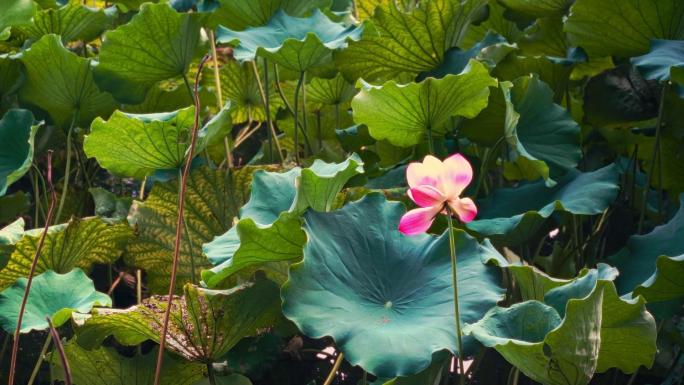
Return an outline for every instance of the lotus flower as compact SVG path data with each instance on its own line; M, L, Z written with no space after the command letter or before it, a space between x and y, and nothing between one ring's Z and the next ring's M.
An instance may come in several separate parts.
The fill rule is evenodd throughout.
M409 211L401 218L398 230L407 235L414 235L428 231L438 213L449 215L449 211L457 215L462 222L471 222L477 214L477 209L472 199L459 197L470 183L473 176L472 166L461 154L455 154L442 161L431 155L426 156L422 163L416 162L409 164L406 174L409 186L408 195L420 207Z

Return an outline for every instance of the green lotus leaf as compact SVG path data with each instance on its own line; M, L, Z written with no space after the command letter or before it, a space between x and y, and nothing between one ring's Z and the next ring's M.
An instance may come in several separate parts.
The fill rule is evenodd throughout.
M105 294L96 291L92 280L80 269L75 269L65 274L59 274L49 270L34 277L28 299L22 323L21 332L26 333L32 330L43 330L49 327L46 317L50 317L55 327L59 327L71 318L71 312L89 313L94 306L111 306L111 299ZM7 333L13 333L17 326L19 311L27 282L27 278L19 278L13 285L0 293L0 325Z
M556 16L564 14L569 7L573 4L574 0L554 0L546 1L524 0L503 0L502 4L506 7L517 12L537 17L541 17Z
M324 105L338 105L351 101L355 94L359 91L344 78L340 72L335 77L331 79L315 78L307 85L307 102Z
M428 78L422 82L403 85L390 81L380 86L365 85L361 91L352 101L355 123L367 125L371 136L378 140L385 139L395 146L408 147L421 143L430 129L436 137L444 136L452 116L474 117L487 106L490 86L497 86L497 81L489 75L484 65L476 61L472 60L464 71L457 75L448 75L441 79Z
M671 80L679 83L679 89L682 89L684 82L684 40L656 40L651 40L651 50L647 54L637 57L631 59L631 62L638 68L645 78L650 80L667 81Z
M10 256L15 249L15 245L21 238L24 232L25 223L23 218L20 218L0 229L0 269L4 268Z
M248 199L252 173L256 167L247 167L233 171L229 178L224 170L213 170L205 166L191 172L187 185L185 219L187 226L184 230L177 277L179 283L191 282L193 275L198 279L201 269L210 267L209 262L202 253L202 244L210 241L217 235L225 233L233 224L233 218L237 215L239 207ZM147 274L148 284L153 292L167 292L172 262L176 229L178 190L178 180L155 184L144 202L134 201L131 209L130 218L137 228L137 236L132 239L127 250L125 261L130 265L145 270Z
M20 179L29 169L33 160L34 144L34 139L39 125L33 125L34 121L33 115L30 111L21 109L12 109L7 111L0 121L0 197L5 194L9 185Z
M96 158L101 166L114 174L142 179L160 170L178 169L184 164L186 155L189 148L190 134L194 121L194 106L167 113L141 114L131 114L117 111L106 121L99 117L93 121L90 134L85 137L83 147L87 156ZM230 126L229 103L203 127L199 131L195 153L200 153L214 140L225 135Z
M21 26L30 24L36 12L37 8L36 4L31 0L5 0L0 5L0 34L8 28L14 26Z
M684 39L684 28L682 27L684 19L684 3L678 0L628 0L620 1L612 0L608 1L596 0L576 0L565 23L565 29L572 44L583 48L592 56L615 56L628 57L648 53L650 41L654 39L666 39L679 40Z
M446 350L434 353L432 363L426 369L412 376L401 377L397 377L393 379L385 379L379 378L370 385L439 385L440 381L442 380L447 363L450 360L451 356Z
M684 296L684 240L681 235L684 230L684 193L680 197L680 207L675 216L667 223L657 227L649 233L644 235L634 235L628 240L626 248L610 258L611 262L619 269L621 274L616 283L619 292L623 294L632 292L633 296L641 295L651 302L672 300Z
M68 223L50 227L36 267L36 274L51 270L62 275L77 267L89 272L94 264L106 264L113 263L122 254L133 231L124 223L110 224L97 217L83 219L74 218ZM0 290L9 286L17 279L28 276L33 258L43 229L25 231L22 238L18 241L6 267L0 271Z
M219 74L223 99L224 98L231 101L231 116L234 123L245 122L252 120L264 122L266 119L265 109L251 63L240 63L236 61L230 61L221 66ZM271 116L275 116L279 107L282 105L281 100L278 96L274 87L269 84L268 89L270 93L269 103L271 110ZM213 89L215 88L215 80L213 68L207 68L204 76L206 76L205 84Z
M462 2L458 0L436 0L423 3L410 12L403 11L392 2L388 5L376 8L372 19L374 30L368 30L360 41L350 43L348 48L335 54L335 61L349 79L363 78L370 81L381 79L388 80L403 75L415 76L422 72L431 70L439 66L444 60L445 54L450 48L458 46L475 17L487 3L482 0L469 0Z
M299 72L303 72L322 63L325 59L329 58L333 50L345 48L348 40L358 40L364 27L351 26L347 27L332 21L319 10L315 10L311 16L307 18L292 17L280 9L269 21L266 25L259 27L252 27L242 31L236 31L220 26L217 33L217 42L235 44L234 57L240 61L253 61L258 55L267 58L284 67Z
M244 30L250 27L266 25L278 10L282 10L288 15L298 17L302 17L306 16L316 9L322 9L326 8L331 4L331 0L221 0L219 8L215 11L214 18L218 23L232 30Z
M127 218L130 207L132 203L132 199L128 197L119 197L115 194L102 188L91 188L88 190L92 197L95 205L95 214L100 217L115 221L124 220Z
M71 370L72 380L78 385L149 385L153 384L157 352L157 348L153 349L145 354L132 357L121 356L115 349L107 347L100 347L90 350L84 349L73 340L63 346ZM161 373L160 384L165 385L193 385L204 377L206 366L198 363L191 363L169 355L164 360L164 369ZM57 368L56 379L64 379L61 360L58 354L51 354L51 363Z
M202 278L208 287L215 287L228 277L243 269L257 267L277 262L296 260L302 256L302 248L307 238L301 228L300 215L309 208L319 211L332 211L337 195L352 177L363 172L363 164L360 158L354 154L343 163L328 163L317 160L308 168L301 169L297 167L284 173L258 171L254 173L249 201L240 210L240 221L229 231L203 246L203 251L216 267L202 272ZM276 264L278 270L282 267Z
M166 343L169 350L188 360L208 363L221 358L244 337L256 335L259 330L274 325L281 316L279 308L280 301L278 284L260 278L256 283L247 283L229 290L209 290L188 284L183 287L184 295L175 299L172 306ZM167 301L167 296L154 296L144 300L140 305L123 310L96 314L77 330L77 340L79 344L89 349L99 345L107 336L112 335L123 345L136 345L148 339L158 343Z
M128 104L135 104L143 102L148 91L159 81L186 75L190 64L194 58L200 42L200 14L196 13L179 14L167 4L143 4L140 8L140 12L133 17L130 22L105 33L99 57L99 63L94 70L95 80L100 88L109 92L120 102Z
M0 196L0 224L6 224L27 213L31 207L31 196L23 191L19 191L4 196ZM2 258L0 255L0 266L2 266Z
M0 107L5 107L5 100L10 96L16 93L24 81L23 69L20 60L14 58L9 55L0 55Z
M139 114L159 113L178 110L194 104L193 100L187 90L182 79L172 79L174 80L162 81L151 87L148 91L144 101L141 103L133 105L122 105L120 110L128 113ZM205 96L206 88L202 87L199 91L201 104L203 105L208 104Z
M429 365L434 352L446 349L457 353L453 316L453 291L451 280L448 234L437 237L425 234L411 237L405 236L397 230L399 218L405 211L402 204L389 202L381 194L370 194L359 201L347 204L342 209L329 213L309 211L305 214L305 229L308 238L303 261L291 267L289 280L282 289L283 312L306 335L313 338L331 336L352 365L358 365L378 377L390 378L418 373ZM489 259L503 259L489 243L481 245L460 230L456 235L459 276L459 298L462 322L474 323L500 300L503 290L499 285L499 275L496 268L485 264ZM464 340L465 354L474 347L472 338Z
M488 6L488 15L487 19L475 25L470 26L460 45L461 48L467 49L472 47L479 42L483 40L486 35L492 31L496 31L496 33L502 36L509 42L517 42L523 34L514 21L509 20L507 17L508 10L498 2L491 2L487 4Z
M212 385L211 381L215 381L214 385L254 385L249 378L240 374L234 373L226 376L220 376L216 375L214 379L205 378L193 385Z
M33 21L30 25L23 28L23 31L27 34L29 38L35 41L48 34L60 35L62 41L66 43L77 40L83 40L87 42L97 38L104 30L108 26L109 18L102 9L96 9L87 7L77 0L71 0L68 4L58 9L46 9L42 10L36 14Z
M25 66L28 81L21 88L20 95L23 100L46 111L57 126L68 127L71 122L75 120L75 126L87 127L96 116L108 116L114 109L114 101L110 95L99 90L93 80L90 61L71 52L64 47L57 35L50 34L44 36L23 53L21 60Z
M532 380L545 385L585 385L590 381L596 369L600 345L601 309L603 290L598 287L591 295L583 299L574 299L568 303L566 319L562 320L554 309L537 301L528 301L505 308L497 307L488 312L482 320L465 328L465 333L470 333L486 346L495 348L504 358Z
M505 240L508 245L519 244L526 241L542 228L545 221L556 211L563 211L576 215L596 215L601 213L618 197L620 168L614 164L595 171L583 173L576 170L570 171L552 188L547 187L543 181L523 184L514 188L504 188L496 190L488 197L478 203L478 219L467 224L467 228L480 234L498 240Z

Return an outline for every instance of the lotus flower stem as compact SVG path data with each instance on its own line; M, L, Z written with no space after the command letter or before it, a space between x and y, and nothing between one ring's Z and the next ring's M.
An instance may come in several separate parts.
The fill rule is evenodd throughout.
M648 169L642 197L640 216L637 233L642 235L643 224L647 207L648 194L650 187L656 162L659 157L660 149L661 135L662 131L665 100L669 88L669 82L666 82L662 87L659 110L656 122L656 129L655 140L652 151L651 162ZM659 182L658 191L660 197L662 194L662 183ZM662 164L659 164L659 172L662 177ZM659 215L661 210L660 204L659 206Z
M50 191L51 197L49 208L44 227L39 240L32 262L28 276L25 290L19 312L15 331L10 365L8 385L14 385L17 358L21 329L22 321L36 268L39 257L42 250L49 227L54 217L57 199L55 190L52 181L52 150L49 150L47 156L47 180Z
M325 381L323 385L330 385L334 379L339 368L344 358L344 353L340 351L338 356L334 364Z
M63 345L59 336L58 332L54 326L49 316L47 316L46 319L49 325L49 330L56 349L59 355L64 375L65 385L72 385L72 379L70 367L65 353Z
M301 90L304 80L305 76L305 72L303 70L301 73L295 89L294 99L294 145L295 161L297 165L301 165L301 162L299 152L299 129L298 131L299 123L299 94ZM306 130L303 130L304 134L306 134ZM306 120L306 117L303 118Z
M278 65L276 64L274 65L275 83L275 87L287 110L294 116L294 111L291 105L288 101L284 94L280 85L280 80L279 76ZM309 142L308 136L304 132L304 138L307 148L311 153L311 146ZM301 125L296 119L294 124L295 132L298 125L301 129Z
M178 202L178 210L173 258L167 302L163 320L163 324L160 335L159 349L157 356L155 372L154 385L160 385L161 369L163 364L164 352L170 316L175 289L176 276L177 272L184 226L183 225L186 192L188 179L197 141L200 119L200 100L198 91L200 74L204 65L210 56L205 55L199 64L194 87L194 100L195 108L194 121L188 153L181 178Z
M217 107L219 111L224 107L223 100L220 76L219 66L214 31L210 29L207 29L211 46L213 68L216 92L217 102ZM230 169L233 165L232 152L228 135L224 139L224 150L225 148L227 167Z
M282 150L272 121L270 107L270 94L267 88L269 86L268 69L268 63L267 59L264 59L264 80L265 86L262 84L258 69L254 60L252 63L258 88L265 108L265 112L269 134L269 149L272 159L272 140L275 144L275 146L278 153L281 164L283 163L284 159L283 160Z
M33 385L37 377L43 362L44 362L44 358L52 341L50 332L48 333L45 341L41 350L39 354L38 359L34 367L27 383L27 385Z
M454 229L451 209L447 205L447 217L449 236L449 240L451 261L454 302L454 310L456 333L457 339L458 353L459 383L462 385L465 383L465 373L463 359L463 352L462 335L458 295L457 264Z

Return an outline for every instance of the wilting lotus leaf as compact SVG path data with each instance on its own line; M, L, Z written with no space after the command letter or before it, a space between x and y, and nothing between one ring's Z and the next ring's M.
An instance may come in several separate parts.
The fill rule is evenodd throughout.
M218 23L228 28L235 30L243 30L249 27L261 26L268 23L271 18L278 10L282 10L288 15L298 17L306 16L316 9L323 9L330 5L331 0L221 0L219 8L215 11L214 18Z
M78 385L153 385L157 348L153 349L145 354L132 357L121 356L115 349L107 347L101 347L91 350L84 349L73 340L64 345L67 360L71 370L72 380ZM198 363L191 363L169 355L164 358L164 368L161 374L160 385L193 385L204 378L206 366ZM51 362L57 368L56 379L63 379L62 363L58 354L54 353L51 357Z
M680 208L674 217L667 223L657 227L650 233L643 235L634 235L628 240L626 248L610 258L611 262L620 270L620 275L616 283L620 294L633 292L633 296L642 295L650 302L666 301L684 296L684 237L680 236L684 233L684 193L680 197Z
M466 225L469 229L498 240L505 240L509 244L519 244L534 236L548 218L556 211L565 211L575 215L596 215L601 213L616 199L619 189L620 168L614 164L595 171L582 173L573 169L552 188L547 187L542 180L512 188L504 188L496 190L488 197L478 203L478 219Z
M470 0L462 2L458 0L436 0L423 3L408 13L396 6L394 2L377 8L372 18L374 30L368 30L359 42L351 42L349 48L335 54L336 62L348 78L353 79L363 78L370 81L381 79L388 80L404 74L415 76L422 72L429 71L439 66L444 60L445 54L450 48L458 46L474 18L487 2L482 0Z
M95 291L94 284L82 270L75 269L65 274L59 274L49 270L34 277L28 299L20 332L24 333L34 330L43 330L49 327L46 317L50 317L56 327L60 326L70 318L72 312L88 313L94 306L111 306L111 299L105 294ZM27 278L20 278L10 287L0 293L0 325L6 332L11 333L16 329L20 307L27 282Z
M81 1L75 0L71 0L68 4L58 9L46 9L42 10L36 14L32 23L28 26L21 29L33 40L38 40L43 36L49 34L60 35L62 42L69 42L77 40L83 40L87 42L98 37L107 26L109 22L108 17L102 9L94 9L83 5Z
M20 95L23 100L46 111L58 127L69 127L70 123L75 120L76 126L87 127L95 117L102 116L107 117L114 109L114 99L107 93L100 91L93 79L90 60L78 56L65 48L57 35L50 34L44 36L23 53L21 60L25 66L28 80L20 90Z
M465 70L460 75L448 75L441 79L428 78L422 82L403 85L390 81L380 86L365 84L362 90L352 101L355 122L368 126L371 136L378 140L385 139L395 146L407 147L421 143L430 129L436 138L445 135L452 116L474 117L487 106L490 86L497 86L497 81L489 75L484 65L472 59Z
M91 133L85 137L83 147L87 156L96 158L101 166L114 174L142 179L153 174L157 171L178 169L183 165L190 145L190 137L194 119L194 106L172 112L148 114L131 114L117 111L106 121L98 117L91 126ZM199 154L214 140L225 135L231 127L229 108L229 103L199 131L195 154Z
M203 246L204 252L216 267L202 273L202 278L209 287L215 287L227 277L245 268L261 266L272 262L289 261L300 258L302 254L302 247L306 239L301 227L300 216L308 207L318 211L331 211L337 195L350 178L363 172L362 161L355 153L343 163L328 163L317 160L308 168L302 169L298 167L284 173L259 171L254 173L250 199L240 210L240 221L229 231Z
M591 56L617 56L628 57L648 52L650 39L666 39L679 40L684 39L684 3L679 0L612 0L608 1L600 0L576 0L570 11L565 28L573 45L583 47Z
M18 180L27 172L31 165L33 159L34 145L34 139L38 126L33 125L34 118L31 112L27 110L17 109L12 109L7 111L0 121L0 197L5 194L8 186Z
M439 237L425 234L409 237L400 233L397 228L400 216L406 211L401 203L388 202L381 194L370 194L359 201L347 204L341 209L327 214L309 210L305 215L305 228L308 238L302 262L291 267L289 280L282 289L284 314L297 325L304 334L313 338L331 336L350 362L380 377L388 378L418 373L429 365L434 353L441 350L457 351L453 312L453 293L447 232ZM459 297L462 323L477 322L501 297L503 290L499 285L499 275L496 267L485 265L489 260L504 258L488 243L481 245L460 230L456 234L459 280ZM474 340L466 338L464 342L465 354L472 351Z
M247 283L229 290L220 291L203 289L187 283L183 289L184 295L173 300L166 343L169 350L191 361L210 362L221 358L244 337L255 335L259 330L274 325L280 316L279 303L279 287L274 283L263 278L254 283ZM152 296L136 306L123 310L95 315L76 331L79 344L87 348L98 347L107 336L112 335L123 345L136 345L146 340L159 341L167 300L167 296Z
M638 68L645 78L650 80L667 81L671 80L679 83L679 94L683 95L684 79L684 40L652 40L650 52L642 56L631 59L631 62Z
M4 0L0 5L0 34L1 36L7 27L28 25L31 21L37 9L36 4L31 0Z
M95 263L105 264L114 262L121 254L125 248L132 231L128 225L122 223L110 224L97 217L81 219L75 217L67 224L63 224L50 227L36 267L36 274L49 270L63 274L67 273L76 267L89 271ZM8 287L18 278L27 277L43 229L37 229L24 232L22 238L17 242L6 267L0 271L0 289Z
M134 16L131 21L105 34L99 57L99 62L94 71L95 80L102 89L111 93L118 101L128 104L142 103L149 89L159 81L186 75L190 64L194 57L199 44L201 15L197 13L178 13L167 4L150 4L142 5L139 13Z
M236 31L220 26L217 35L217 42L235 44L234 57L240 61L252 61L259 55L267 58L282 66L298 72L303 72L322 63L325 59L329 58L333 50L345 48L349 39L358 40L364 27L351 26L347 27L332 21L319 10L315 10L309 18L299 18L290 16L280 9L269 21L265 26L249 28L244 31Z
M212 170L208 167L201 167L191 173L187 185L185 219L187 226L184 231L177 275L178 282L192 282L193 275L198 280L201 269L210 267L209 262L202 253L202 244L210 241L217 235L225 233L233 224L233 218L238 214L238 208L249 198L249 188L255 167L245 167L234 171L228 177L225 170ZM148 284L153 292L159 293L167 291L170 275L176 230L178 189L178 180L156 183L144 202L135 201L132 206L130 218L137 228L137 236L131 239L125 259L128 264L145 270L147 274Z

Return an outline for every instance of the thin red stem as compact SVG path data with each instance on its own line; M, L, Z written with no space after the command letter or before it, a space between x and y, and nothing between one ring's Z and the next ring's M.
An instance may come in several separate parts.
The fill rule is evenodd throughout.
M51 196L49 208L44 227L40 237L39 242L34 255L29 273L25 291L22 300L14 336L11 358L8 385L14 385L15 375L21 328L28 298L39 257L44 244L48 229L53 219L56 205L57 197L52 181L52 150L49 150L47 156L47 181Z
M64 374L64 380L66 385L72 385L72 379L70 367L58 332L54 326L49 316L47 316L46 319L49 325L49 329L56 349L57 349L61 361Z
M193 96L195 107L194 123L192 128L191 141L184 169L181 178L179 190L178 211L173 259L168 296L167 304L164 315L163 324L160 336L159 348L157 356L154 385L159 385L160 381L161 369L163 364L164 352L169 321L175 288L176 276L180 254L181 241L183 234L183 224L185 200L186 188L186 184L195 150L200 120L200 102L198 90L199 84L199 79L203 67L206 62L211 56L207 54L200 62L195 80Z

